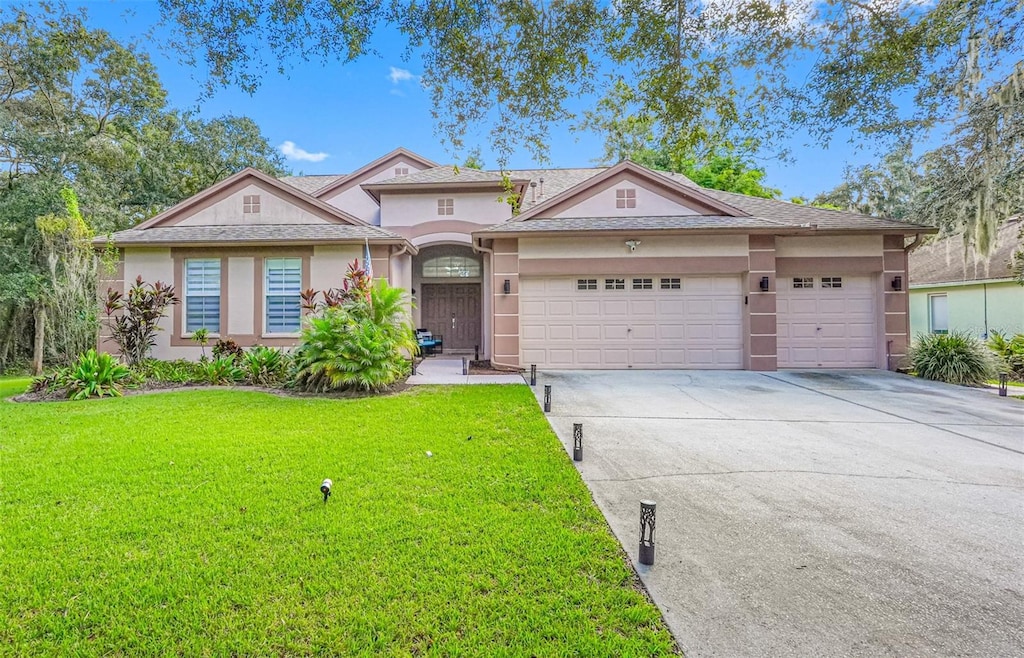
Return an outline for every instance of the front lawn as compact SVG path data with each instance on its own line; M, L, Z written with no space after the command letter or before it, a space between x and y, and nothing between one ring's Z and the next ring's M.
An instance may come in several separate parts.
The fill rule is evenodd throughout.
M33 655L538 655L654 655L674 653L674 645L657 609L641 594L616 542L526 387L467 386L415 389L399 395L355 400L299 399L232 390L171 393L72 403L0 404L0 654ZM325 506L317 488L325 476L334 479L334 494ZM0 395L24 391L25 380L0 380Z

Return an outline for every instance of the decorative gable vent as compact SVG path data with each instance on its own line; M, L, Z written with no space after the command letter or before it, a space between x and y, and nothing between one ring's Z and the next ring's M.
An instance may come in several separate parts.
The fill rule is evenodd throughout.
M443 198L438 200L438 215L454 215L454 198Z
M243 195L243 214L256 214L260 213L260 195Z
M394 170L394 176L403 176L409 174L409 167L396 167Z
M616 189L616 208L636 208L636 189L633 188Z

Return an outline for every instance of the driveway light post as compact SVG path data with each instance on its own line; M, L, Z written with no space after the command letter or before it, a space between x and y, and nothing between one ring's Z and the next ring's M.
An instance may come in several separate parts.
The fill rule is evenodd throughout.
M537 369L536 364L531 364L530 371L530 386L536 386L537 382Z
M654 547L656 503L653 501L641 500L640 523L639 563L650 566L654 564L655 546Z
M999 373L999 396L1006 397L1008 391L1007 387L1008 383L1008 373Z
M468 363L468 359L464 356L462 359L462 374L464 375L468 375L469 373Z
M544 385L544 395L543 408L546 413L551 411L551 385Z
M583 431L583 427L581 423L573 423L573 459L578 462L583 460L583 449L582 445Z

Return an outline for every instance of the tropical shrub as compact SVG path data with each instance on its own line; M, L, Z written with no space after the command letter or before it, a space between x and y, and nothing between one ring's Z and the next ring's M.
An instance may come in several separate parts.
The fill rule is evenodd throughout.
M200 361L205 363L207 359L205 349L209 341L209 331L205 328L200 328L192 333L191 340L201 346L201 356Z
M107 396L120 397L124 384L130 380L131 372L128 367L122 364L114 357L107 353L98 353L95 349L91 349L81 355L73 365L68 369L65 384L70 399L79 400L91 397L102 397Z
M203 364L187 360L164 361L155 359L147 359L141 363L131 367L133 373L141 380L186 384L191 383L206 383L206 376Z
M372 282L356 261L351 264L342 290L327 291L322 302L316 302L316 294L311 291L304 292L304 306L314 312L302 333L301 342L294 355L293 384L303 390L320 392L334 390L380 391L390 386L408 373L409 365L406 355L414 353L417 345L405 308L403 289L390 287L384 279Z
M119 346L121 355L126 359L129 366L139 364L147 357L156 340L156 332L160 330L159 322L163 317L167 307L180 302L174 293L174 288L159 281L152 284L146 284L140 275L125 295L108 288L105 312L112 337Z
M244 356L244 349L238 345L235 341L229 338L224 338L218 340L212 349L214 359L229 358L235 361L241 360Z
M234 358L225 356L221 358L215 359L204 364L200 364L202 368L205 383L216 385L224 385L237 383L244 378L244 373L242 369L235 365Z
M244 372L245 380L252 385L271 386L279 384L287 378L288 356L280 349L261 346L256 346L245 353L241 363L241 368Z
M1000 372L1004 372L1016 379L1024 379L1024 334L1017 334L1008 340L1003 333L993 331L987 343L988 347L994 352L998 360L998 368Z
M65 389L69 378L70 368L66 367L58 367L48 372L33 378L27 391L34 393L53 392L59 390Z
M964 332L952 332L948 334L920 334L912 348L910 356L912 365L918 376L927 379L965 385L974 385L981 384L992 375L994 368L992 356L980 340Z

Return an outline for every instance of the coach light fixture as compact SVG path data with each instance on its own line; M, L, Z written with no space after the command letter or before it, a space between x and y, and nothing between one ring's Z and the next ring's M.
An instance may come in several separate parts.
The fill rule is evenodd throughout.
M510 279L505 279L503 285L503 293L507 295L510 294L511 290L511 284Z
M328 499L331 494L331 489L333 485L332 479L324 479L320 487L320 490L323 495L323 499L325 504L327 503Z
M893 291L902 291L902 285L903 281L901 275L897 275L892 278L891 284Z
M628 246L631 252L635 252L637 247L641 244L641 240L627 240L624 245Z
M760 291L768 291L770 286L769 280L769 276L762 276L760 280Z

